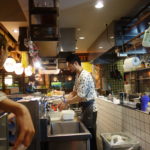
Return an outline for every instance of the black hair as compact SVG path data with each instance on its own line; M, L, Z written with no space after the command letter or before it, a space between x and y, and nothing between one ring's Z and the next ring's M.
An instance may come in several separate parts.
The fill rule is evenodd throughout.
M68 62L72 64L73 64L76 60L81 67L81 61L78 55L74 54L70 54L68 57L67 55L66 62Z

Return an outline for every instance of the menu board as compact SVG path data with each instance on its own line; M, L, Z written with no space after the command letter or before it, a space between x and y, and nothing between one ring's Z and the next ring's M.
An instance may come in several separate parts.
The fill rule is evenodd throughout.
M89 72L92 72L92 64L88 62L82 62L81 64L83 68L84 69Z

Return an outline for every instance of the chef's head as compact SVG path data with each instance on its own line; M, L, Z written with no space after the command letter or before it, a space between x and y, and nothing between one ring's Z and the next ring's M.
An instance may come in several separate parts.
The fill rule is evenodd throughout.
M72 72L76 72L77 69L80 65L81 67L81 61L78 55L74 54L70 54L72 55L69 55L66 59L68 69Z

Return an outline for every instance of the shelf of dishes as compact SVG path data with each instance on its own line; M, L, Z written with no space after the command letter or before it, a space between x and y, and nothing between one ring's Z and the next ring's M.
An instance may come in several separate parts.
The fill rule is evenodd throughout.
M146 68L144 68L133 70L129 71L125 71L124 73L128 73L137 72L150 70L150 67Z
M132 80L150 80L150 77L146 78L142 78L138 79L129 79Z

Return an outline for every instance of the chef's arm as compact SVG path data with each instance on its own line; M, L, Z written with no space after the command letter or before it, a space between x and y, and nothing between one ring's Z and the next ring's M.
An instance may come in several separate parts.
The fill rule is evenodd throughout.
M66 99L66 103L69 104L73 104L78 103L85 100L85 98L82 98L77 95L75 95L75 96L69 99L70 98Z
M67 99L72 99L75 95L76 97L76 93L77 92L73 91L71 92L67 95L65 95L66 100Z

